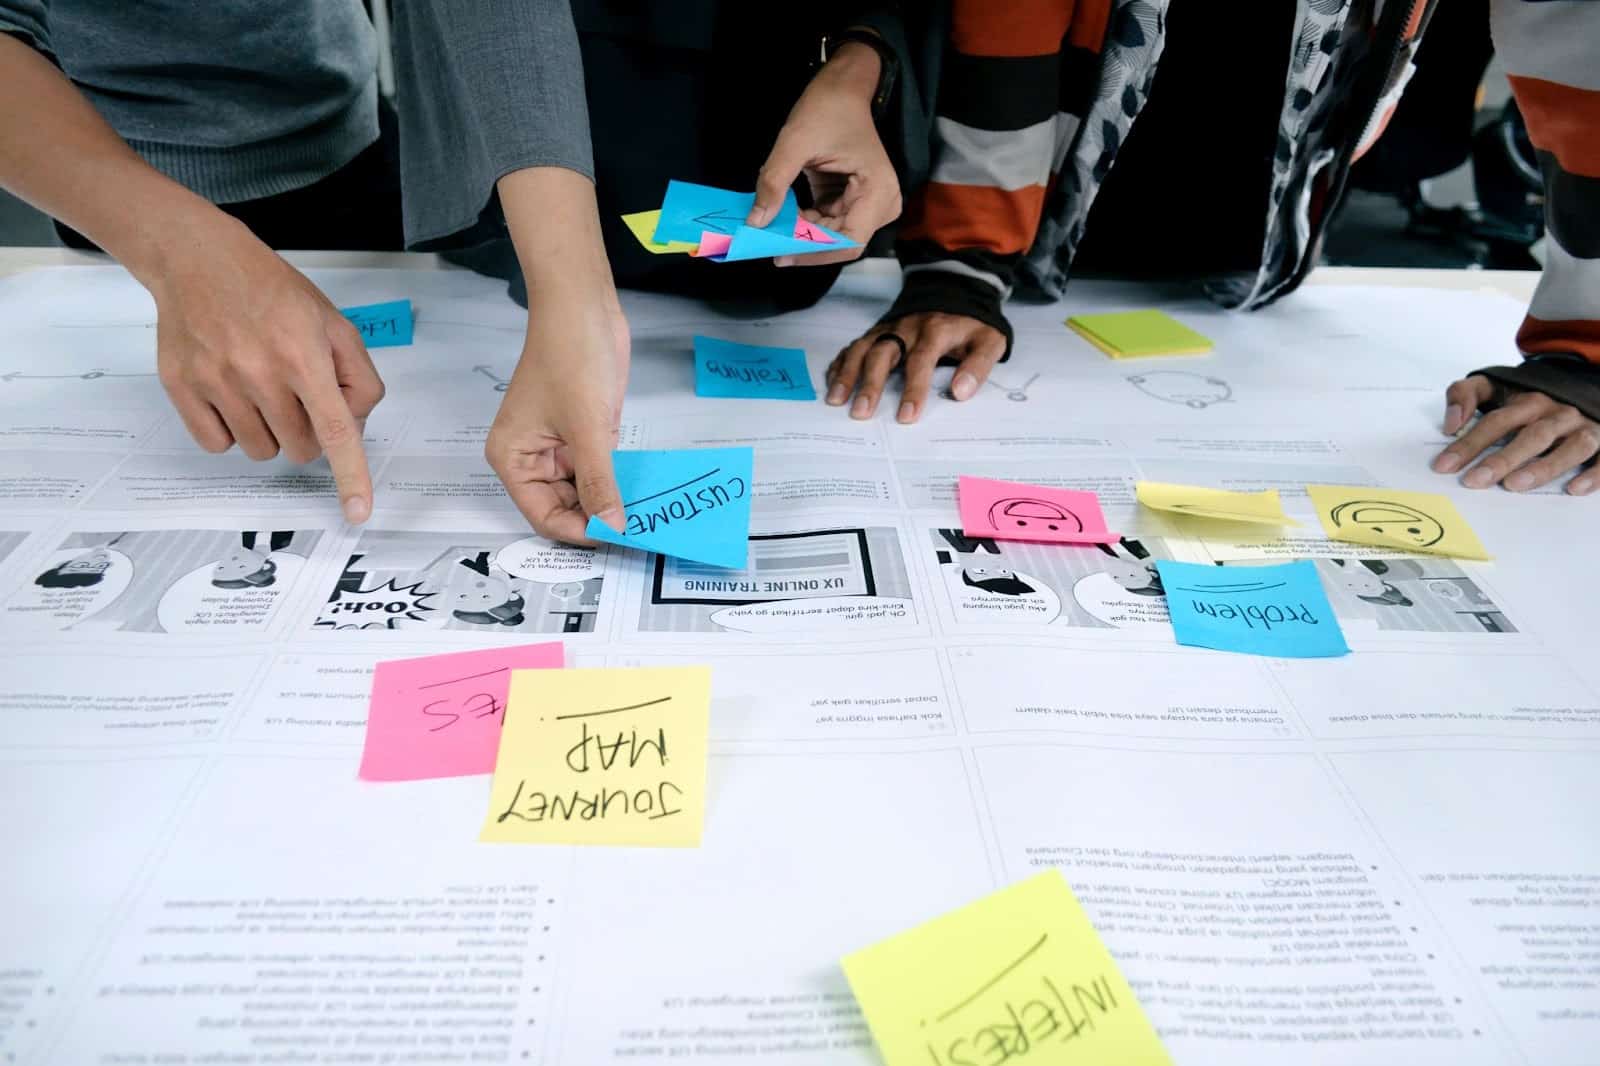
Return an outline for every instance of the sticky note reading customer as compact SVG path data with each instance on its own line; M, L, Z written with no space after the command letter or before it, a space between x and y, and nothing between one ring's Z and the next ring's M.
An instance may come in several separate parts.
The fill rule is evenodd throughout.
M961 476L958 482L958 506L966 536L1070 544L1115 543L1120 536L1108 530L1097 496L1091 492L1038 486L979 477Z
M492 773L513 669L560 669L563 664L563 644L554 642L382 662L375 668L359 778L371 781L401 781Z
M1328 538L1372 546L1489 561L1490 555L1450 500L1439 494L1342 486L1307 485L1307 490Z
M374 304L342 308L339 312L357 327L367 348L410 345L413 341L413 314L411 302L407 299Z
M1111 1064L1118 1066L1170 1066L1171 1061L1121 972L1061 874L1052 869L843 959L843 968L887 1066L959 1066L966 1063Z
M1123 312L1072 316L1065 321L1067 325L1108 355L1117 359L1168 355L1199 354L1211 351L1212 341L1160 311L1152 310Z
M491 791L490 810L479 839L492 842L692 847L699 844L704 820L711 675L707 667L517 671L512 678L509 704Z
M1268 656L1294 658L1335 657L1350 652L1313 564L1309 559L1280 565L1219 567L1210 565L1157 561L1176 638L1183 645Z
M1141 481L1136 484L1137 499L1146 507L1181 515L1244 523L1295 526L1300 525L1284 513L1277 489L1250 493L1174 484Z
M696 371L696 394L703 397L773 399L811 401L817 398L803 350L745 344L696 335L693 339Z
M618 451L614 453L615 474L624 501L625 529L620 534L596 518L591 518L585 532L593 539L727 568L743 568L747 565L752 483L753 451L749 448L654 451Z

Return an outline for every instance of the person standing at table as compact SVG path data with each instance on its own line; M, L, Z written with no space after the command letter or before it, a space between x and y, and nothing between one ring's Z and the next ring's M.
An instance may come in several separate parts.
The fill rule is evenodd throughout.
M906 383L896 419L914 423L926 409L934 367L954 363L951 398L970 399L1012 346L1003 304L1015 288L1033 297L1060 298L1070 272L1207 279L1210 293L1226 306L1255 309L1293 291L1315 264L1323 234L1354 159L1377 138L1396 103L1434 3L1270 5L1231 19L1195 0L1024 0L999 10L982 0L954 0L950 45L942 70L932 178L911 197L897 247L904 274L901 294L878 324L838 354L829 371L827 401L872 418L890 372L902 367ZM1512 439L1464 474L1466 486L1535 489L1600 454L1600 148L1600 5L1589 0L1492 0L1492 32L1544 166L1550 241L1546 269L1518 342L1526 357L1522 365L1486 368L1448 387L1444 430L1453 435L1487 412L1433 462L1440 473L1456 473L1499 440ZM1566 485L1575 496L1600 490L1600 471L1585 468Z

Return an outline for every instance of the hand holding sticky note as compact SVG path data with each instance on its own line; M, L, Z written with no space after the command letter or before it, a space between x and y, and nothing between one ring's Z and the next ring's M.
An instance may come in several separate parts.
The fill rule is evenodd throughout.
M359 778L371 781L415 780L491 773L494 768L512 671L563 666L563 645L556 642L381 662L375 668Z
M1182 515L1243 523L1296 526L1300 525L1284 513L1277 490L1272 489L1249 493L1165 483L1140 481L1136 483L1136 494L1140 503L1149 508Z
M1093 492L1054 488L962 475L958 482L958 505L966 536L1069 544L1115 543L1120 536L1108 530L1097 496Z
M1314 562L1302 560L1282 565L1221 567L1210 565L1163 561L1157 562L1177 642L1183 645L1277 657L1304 658L1341 656L1350 652L1316 571Z
M585 534L593 539L727 568L742 568L747 565L754 451L744 448L657 451L618 451L613 454L618 486L624 499L625 525L622 534L591 516Z
M489 842L584 844L691 847L699 844L704 821L711 671L705 667L660 668L517 671L512 678L509 705L495 769L489 813L479 839Z
M759 228L744 224L755 204L755 193L743 193L676 180L670 181L660 211L624 216L624 220L651 252L684 251L719 263L857 248L857 242L800 217L795 194L790 190L773 220ZM647 236L635 225L654 215L653 229Z
M809 401L817 399L803 350L744 344L696 335L693 339L696 371L696 394L702 397L776 399Z
M1438 494L1344 486L1307 485L1307 491L1329 539L1372 546L1480 560L1491 558L1464 518L1447 497Z
M1115 1064L1119 1066L1170 1066L1171 1061L1121 972L1059 871L1047 871L845 958L842 966L887 1066L948 1066L984 1062Z
M342 308L339 312L356 327L367 348L410 345L413 341L413 310L409 299Z

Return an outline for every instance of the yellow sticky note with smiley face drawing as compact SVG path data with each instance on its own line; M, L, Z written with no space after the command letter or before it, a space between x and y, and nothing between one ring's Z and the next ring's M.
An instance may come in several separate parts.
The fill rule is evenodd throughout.
M1372 546L1485 561L1492 558L1448 497L1438 494L1344 486L1307 485L1307 491L1329 539Z
M887 1066L958 1066L963 1063L1114 1063L1120 1066L1170 1066L1171 1060L1117 965L1059 871L1052 869L844 958L843 968Z

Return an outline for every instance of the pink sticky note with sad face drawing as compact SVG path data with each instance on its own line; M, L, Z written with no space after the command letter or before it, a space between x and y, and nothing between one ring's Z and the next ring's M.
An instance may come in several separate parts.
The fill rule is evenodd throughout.
M966 536L1068 544L1116 543L1120 536L1108 530L1097 496L1093 492L1045 487L978 477L960 476L958 487L958 503L964 531Z
M371 781L414 780L493 773L495 766L512 670L563 667L563 644L554 642L382 662L375 669L359 778Z

